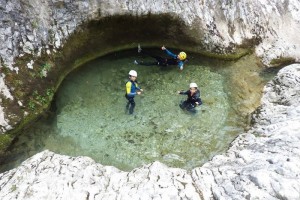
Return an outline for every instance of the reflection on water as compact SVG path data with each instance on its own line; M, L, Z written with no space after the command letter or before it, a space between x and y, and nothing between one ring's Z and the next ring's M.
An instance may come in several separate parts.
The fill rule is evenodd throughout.
M166 68L133 65L136 53L128 51L113 54L88 63L68 76L62 84L56 96L56 104L57 110L55 115L47 119L41 119L20 136L13 147L12 155L20 159L9 164L15 164L44 149L48 149L57 153L74 156L88 156L100 163L106 165L113 165L123 170L130 170L141 165L157 160L170 166L191 169L204 163L218 153L225 152L233 138L243 131L241 120L230 104L226 88L235 87L229 85L226 79L218 69L226 70L228 63L199 59L194 56L181 73L174 65ZM192 115L181 110L178 105L186 96L178 95L176 91L188 88L190 82L196 82L200 88L203 105L199 107L197 115ZM124 98L127 75L130 69L135 69L138 73L139 84L144 90L143 94L135 98L136 106L134 115L125 114L126 99ZM7 165L6 169L13 166Z

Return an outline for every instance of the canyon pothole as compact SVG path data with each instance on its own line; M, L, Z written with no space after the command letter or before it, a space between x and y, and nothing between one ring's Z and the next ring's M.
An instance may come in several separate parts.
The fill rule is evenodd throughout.
M87 156L104 165L112 165L123 170L130 170L143 164L158 160L172 167L191 169L204 163L215 155L226 151L231 141L249 125L247 118L248 114L258 106L262 88L266 80L260 76L260 70L256 63L253 55L246 56L238 61L230 62L208 59L195 54L189 54L190 60L181 73L175 65L164 68L154 66L141 66L133 64L134 59L140 58L135 49L111 54L92 61L79 68L67 76L57 92L55 101L56 111L53 115L41 119L20 134L10 149L10 155L16 159L8 160L4 167L9 168L40 151L48 149L57 153L74 156ZM181 110L178 104L187 97L176 94L177 90L188 89L189 82L195 82L199 85L203 102L196 115L191 115ZM124 97L126 80L130 69L135 69L138 73L139 85L145 90L144 94L135 98L136 106L134 116L125 114L126 99Z

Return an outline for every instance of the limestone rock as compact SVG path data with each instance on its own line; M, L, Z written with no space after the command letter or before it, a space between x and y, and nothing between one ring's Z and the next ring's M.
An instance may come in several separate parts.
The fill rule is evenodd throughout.
M94 162L93 160L87 157L72 157L55 154L49 151L43 151L22 163L18 168L11 170L0 175L0 197L2 200L9 199L105 199L146 199L201 199L194 186L192 178L185 170L173 168L169 168L161 163L157 162L135 169L130 172L124 172L110 166L103 166Z
M209 162L200 167L193 170L192 176L198 187L202 192L205 199L215 198L218 199L300 199L300 167L299 165L300 159L298 147L300 144L300 103L299 99L300 95L300 64L295 64L282 69L275 78L266 85L264 89L264 95L262 99L262 106L253 116L255 123L252 129L248 132L240 135L232 144L232 146L225 155L220 155L216 156Z

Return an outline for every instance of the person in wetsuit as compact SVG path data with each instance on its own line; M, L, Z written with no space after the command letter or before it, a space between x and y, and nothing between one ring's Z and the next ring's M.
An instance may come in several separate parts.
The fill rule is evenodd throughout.
M162 46L161 49L166 52L167 55L171 57L172 58L164 58L160 56L153 55L150 53L141 49L140 45L138 45L138 52L149 56L155 59L157 61L151 62L147 62L139 61L135 60L134 63L136 64L150 66L155 65L162 66L177 65L180 70L183 70L184 63L187 61L187 55L185 52L181 52L177 55L168 50L165 46Z
M126 111L127 113L129 110L129 114L133 114L134 109L135 107L135 103L134 98L136 95L140 95L143 90L139 87L136 80L137 78L137 72L134 70L130 70L129 75L129 79L126 83L126 91L125 96L128 101L126 107Z
M201 105L202 103L202 101L200 97L200 91L196 83L190 83L190 89L186 91L178 91L178 94L185 95L189 96L188 97L187 100L184 101L179 105L181 109L186 110L190 112L195 114L196 112L196 111L195 107Z

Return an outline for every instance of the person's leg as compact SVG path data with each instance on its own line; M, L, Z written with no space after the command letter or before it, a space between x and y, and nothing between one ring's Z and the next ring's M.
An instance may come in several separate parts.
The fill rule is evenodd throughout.
M133 114L133 112L135 107L135 103L134 100L131 104L131 105L129 109L129 114Z
M186 109L187 105L187 101L182 101L184 102L181 102L179 106L180 106L181 109Z
M142 54L155 58L157 57L151 53L150 52L145 50L140 47L140 45L138 45L138 53L142 53Z
M193 114L197 113L196 112L195 106L193 104L189 103L186 108L186 110Z
M167 59L159 56L154 55L151 53L140 48L140 46L138 46L138 52L151 57L155 59L157 61L153 62L149 62L137 61L135 59L135 64L143 65L148 66L156 65L165 66L167 65Z
M129 109L129 114L133 114L134 109L135 107L135 103L134 98L128 98L130 106Z
M129 100L126 105L125 113L127 113L129 109L130 104Z
M160 64L156 61L152 62L148 62L140 61L135 60L134 63L140 65L147 66L151 66L158 65Z
M166 65L167 59L159 56L154 55L150 54L152 53L146 52L144 50L140 52L142 52L142 53L151 57L155 59L157 61L154 63L157 63L157 65Z
M167 65L166 59L165 59L161 57L157 57L156 60L157 61L149 62L139 61L135 60L134 63L134 64L148 66L152 66L156 65L159 66L166 67Z
M130 104L129 100L126 93L125 92L125 97L128 101L125 108L125 114L128 112Z

